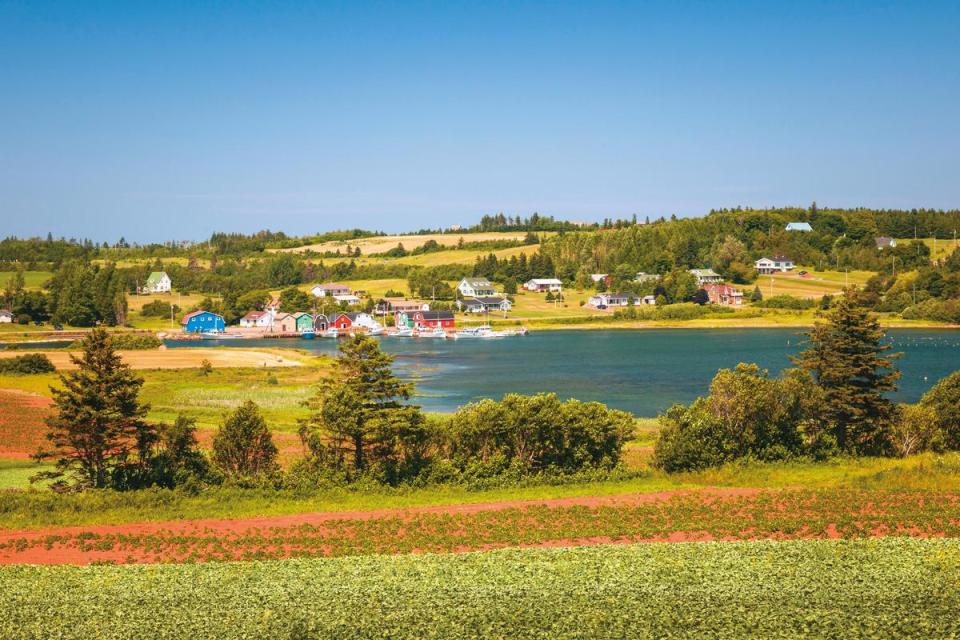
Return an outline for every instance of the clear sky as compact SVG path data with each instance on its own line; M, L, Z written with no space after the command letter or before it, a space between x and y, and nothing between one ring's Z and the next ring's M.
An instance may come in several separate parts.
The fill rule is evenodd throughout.
M355 226L391 231L475 222L483 213L548 214L567 219L703 214L712 207L792 205L960 208L960 2L651 3L561 2L310 3L256 2L0 2L0 234L70 236L145 241L205 238L212 230L245 231L269 228L298 234Z

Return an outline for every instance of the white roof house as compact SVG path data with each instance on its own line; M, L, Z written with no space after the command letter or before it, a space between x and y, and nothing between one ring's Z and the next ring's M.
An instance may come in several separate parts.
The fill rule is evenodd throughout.
M554 292L560 292L562 289L562 283L559 279L553 278L536 278L528 281L524 284L524 288L530 291L541 292L545 291Z
M590 274L590 278L594 283L598 282L607 278L608 274L602 273L597 273L593 274Z
M342 295L350 294L351 291L349 287L343 284L337 283L325 283L314 286L311 291L315 297L320 297Z
M251 311L240 319L239 323L241 327L247 328L258 327L264 328L272 326L274 315L265 311Z
M810 224L806 222L791 222L786 225L785 230L790 231L810 232L813 230Z
M769 274L777 272L784 272L792 270L795 266L793 260L787 257L780 255L776 255L772 258L761 258L755 262L755 267L758 272L762 274Z
M140 289L140 293L167 293L171 291L172 287L172 282L167 273L162 272L151 272L144 284Z
M496 291L492 284L485 278L473 277L468 278L463 278L457 286L457 288L461 295L467 298L476 298L496 295Z
M688 271L695 276L697 281L698 286L703 286L704 284L715 283L721 283L723 279L722 277L711 269L692 269Z
M596 308L603 307L624 306L628 306L630 302L630 295L623 293L599 293L589 298L587 304Z

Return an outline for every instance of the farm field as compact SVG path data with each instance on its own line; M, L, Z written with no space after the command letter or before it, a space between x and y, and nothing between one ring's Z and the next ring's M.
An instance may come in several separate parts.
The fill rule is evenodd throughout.
M789 295L802 298L819 298L825 295L835 295L841 293L847 284L851 286L863 286L874 273L867 271L851 271L847 273L840 271L815 271L811 268L806 268L808 276L800 276L799 272L806 269L799 265L794 271L769 275L760 275L753 285L745 285L741 287L747 297L755 286L759 286L764 297L768 298L778 295Z
M73 567L18 566L0 569L0 627L18 630L21 638L234 638L269 637L310 638L527 638L660 637L669 628L671 637L822 637L845 638L907 637L944 638L960 634L956 611L960 604L960 541L893 539L847 541L697 543L510 550L450 555L365 556L352 558L174 565Z
M373 255L386 252L401 243L408 252L422 246L431 239L443 246L456 247L462 238L464 243L495 241L499 240L522 241L526 236L526 232L503 232L461 233L453 231L442 234L376 236L343 241L332 241L292 248L270 250L274 252L301 253L309 251L320 253L340 250L345 251L348 245L353 249L359 248L362 255Z
M200 367L203 361L207 360L215 367L288 367L301 366L306 361L294 351L287 349L282 350L252 349L218 349L193 348L171 350L167 349L119 351L125 362L135 369L179 369ZM41 351L19 350L0 351L0 358L10 358L29 353L44 353L58 369L72 369L76 367L70 360L71 351L61 350Z

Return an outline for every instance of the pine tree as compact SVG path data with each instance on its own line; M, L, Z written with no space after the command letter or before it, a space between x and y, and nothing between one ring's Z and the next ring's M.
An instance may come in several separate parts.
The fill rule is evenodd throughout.
M50 430L46 436L53 448L37 453L37 459L56 459L56 471L39 474L40 479L56 479L55 488L61 489L104 488L114 486L116 477L129 475L130 467L145 464L157 439L156 428L143 420L149 407L139 402L138 395L143 383L113 349L110 336L104 329L96 328L83 341L83 353L79 357L71 355L71 359L78 368L60 375L62 388L51 388L57 413L46 420Z
M763 296L761 290L759 286L755 286L750 298L751 302L759 302L763 300Z
M376 463L392 457L394 451L385 445L385 439L406 438L421 429L423 420L418 407L404 406L401 402L409 399L414 387L397 379L391 368L393 357L381 351L375 339L359 334L340 345L341 356L336 361L333 374L321 383L314 398L308 403L312 410L311 417L300 425L301 438L316 457L332 457L335 466L342 468L349 466L355 471L361 471ZM393 435L384 432L384 425L390 425Z
M880 454L888 451L890 446L890 432L896 416L896 407L884 394L897 390L896 381L900 376L892 361L901 354L885 354L891 347L882 344L885 334L879 323L865 308L858 306L849 294L840 298L825 315L826 322L817 322L809 335L810 347L794 359L795 363L811 372L824 393L823 416L839 448L843 451L856 454Z

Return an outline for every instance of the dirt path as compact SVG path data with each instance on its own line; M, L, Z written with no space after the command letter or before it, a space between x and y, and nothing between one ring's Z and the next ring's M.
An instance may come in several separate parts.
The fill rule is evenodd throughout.
M120 351L123 360L135 369L174 369L199 367L203 360L208 360L213 367L282 367L299 366L303 363L292 352L279 349L205 348L198 347L149 350ZM75 365L70 360L70 352L61 350L39 351L0 351L0 358L13 357L30 353L44 353L58 369L74 369Z

